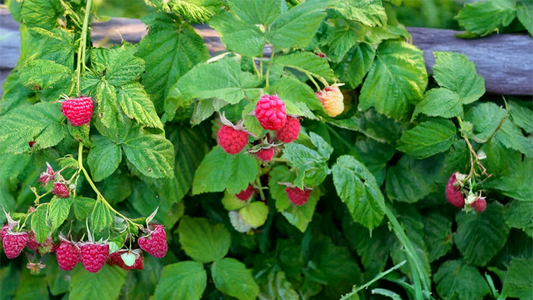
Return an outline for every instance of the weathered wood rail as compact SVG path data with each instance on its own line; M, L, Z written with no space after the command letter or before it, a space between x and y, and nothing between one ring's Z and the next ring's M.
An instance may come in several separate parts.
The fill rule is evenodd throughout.
M455 37L455 31L449 30L422 28L408 28L414 45L423 50L427 69L430 74L435 61L432 51L453 51L465 54L472 61L476 63L478 73L485 78L486 90L491 93L509 95L533 95L533 40L529 35L506 34L495 34L481 39L467 40L460 39ZM136 19L114 18L107 22L93 24L92 38L94 45L113 44L120 43L122 39L132 43L138 43L147 32L143 23ZM3 82L10 70L15 66L20 54L19 48L20 44L19 24L13 20L7 9L0 9L0 83ZM203 38L209 50L212 55L225 49L217 33L207 25L195 25L195 29ZM266 55L271 49L265 49Z

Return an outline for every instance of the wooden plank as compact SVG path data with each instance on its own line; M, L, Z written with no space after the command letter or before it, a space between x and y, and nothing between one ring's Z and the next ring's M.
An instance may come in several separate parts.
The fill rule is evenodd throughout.
M457 32L450 30L423 28L407 28L412 36L413 44L423 50L427 69L430 74L435 61L432 51L453 51L465 54L472 61L476 63L478 73L484 77L487 91L491 93L509 95L533 95L533 39L527 35L503 34L495 34L481 39L467 40L459 39L454 36ZM145 27L139 19L112 18L109 22L93 23L92 39L95 46L105 46L120 43L122 39L131 43L138 43L147 32ZM0 36L9 38L0 38L0 70L4 73L14 67L19 56L20 35L18 31L19 24L13 20L8 11L0 8ZM203 38L212 56L222 52L224 48L217 33L207 25L195 25L196 30ZM264 55L270 55L271 48L265 47ZM1 83L4 78L0 78Z

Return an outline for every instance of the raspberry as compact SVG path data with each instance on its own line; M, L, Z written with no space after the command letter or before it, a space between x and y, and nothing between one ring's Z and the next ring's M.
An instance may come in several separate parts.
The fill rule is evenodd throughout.
M262 161L271 161L274 155L274 150L273 148L269 148L267 149L262 149L256 153L256 156Z
M109 245L106 243L101 243L87 242L80 245L80 251L81 259L86 270L93 273L98 272L102 268L106 261L109 255Z
M123 254L129 251L127 250L119 250L119 251L111 253L108 258L106 263L111 266L112 266L116 265L125 270L130 270L134 269L141 270L144 268L144 261L143 256L134 252L129 253L133 253L136 257L135 263L131 266L127 266L123 260L121 256Z
M235 196L239 199L243 201L247 201L252 195L254 192L254 190L252 186L250 185L244 190L243 190L237 194Z
M69 121L73 126L80 126L84 124L89 123L93 112L93 101L91 97L82 97L84 96L74 99L69 99L62 103L62 107L63 113Z
M344 107L343 96L340 90L337 86L331 86L327 87L320 91L315 93L315 94L320 100L325 109L329 116L334 117L340 115L344 111Z
M276 130L276 135L277 139L284 143L289 143L296 140L298 137L300 130L300 123L297 119L290 116L288 116L287 119L285 126L280 129Z
M36 234L32 231L31 230L28 234L28 236L29 238L26 246L30 249L36 251L39 245L39 244L36 240L35 235Z
M229 154L236 154L240 152L248 143L248 135L245 131L236 130L229 126L222 126L218 133L218 140L221 147Z
M454 206L460 208L464 207L465 203L464 197L462 193L459 188L454 185L457 181L456 177L458 172L454 172L456 173L453 173L448 182L445 191L446 197L448 202L452 204Z
M28 143L30 148L32 148L35 143L35 141L29 141Z
M0 237L3 239L5 235L9 234L8 233L9 225L5 224L7 225L4 225L0 231Z
M3 237L2 241L5 254L9 259L13 259L19 256L23 249L26 245L28 240L28 235L26 232L14 233L8 231Z
M290 201L296 205L300 206L306 203L311 193L311 190L303 190L296 187L292 188L293 187L288 187L284 190L287 194Z
M73 269L81 260L79 250L73 243L65 241L61 241L60 245L55 252L56 252L57 261L60 268L64 271L68 271Z
M40 182L44 185L43 186L47 184L50 181L54 180L55 176L55 174L50 164L47 161L47 170L46 172L42 172L40 175L38 182Z
M281 128L285 125L287 117L285 103L276 96L263 95L257 103L255 110L255 114L258 120L263 128L269 130L277 130Z
M52 193L58 197L61 198L68 198L70 195L70 193L67 187L62 183L56 182L53 187Z
M487 206L487 203L485 199L483 198L478 198L478 199L474 201L471 205L473 209L480 213L484 212Z
M165 256L167 251L168 247L166 239L166 234L162 225L150 224L150 227L156 227L149 235L139 238L138 241L140 248L153 256L157 258L161 258Z

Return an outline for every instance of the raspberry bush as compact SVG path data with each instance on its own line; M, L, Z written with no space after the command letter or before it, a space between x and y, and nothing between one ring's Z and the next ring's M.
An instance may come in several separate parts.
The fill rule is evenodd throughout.
M101 47L91 40L91 24L97 17L91 0L25 0L8 2L13 17L21 23L21 58L4 83L0 111L0 197L2 230L1 297L43 299L69 297L73 299L379 299L530 299L533 279L533 123L531 99L485 94L484 78L477 74L475 64L459 53L435 52L434 73L428 76L422 52L410 43L410 34L394 17L399 1L378 0L350 1L145 0L156 11L142 18L149 32L140 43ZM466 5L456 18L470 39L499 30L532 30L528 3L495 0ZM227 51L211 57L206 46L191 24L207 23L218 32Z

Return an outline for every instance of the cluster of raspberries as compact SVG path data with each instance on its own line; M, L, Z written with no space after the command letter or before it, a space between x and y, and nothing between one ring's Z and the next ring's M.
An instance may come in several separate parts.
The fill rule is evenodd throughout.
M61 241L59 246L53 243L52 238L48 237L46 241L42 243L37 243L34 232L13 232L13 226L5 225L1 230L1 235L4 252L9 259L13 259L19 256L23 249L27 247L42 254L52 252L56 253L57 261L60 268L65 271L74 269L77 264L81 262L87 271L94 273L98 272L106 262L110 266L116 265L125 270L137 269L142 270L144 267L142 253L140 249L131 250L127 249L121 249L113 253L109 254L109 244L105 242L74 242L61 237ZM161 258L165 256L168 248L166 238L166 234L162 225L150 224L146 235L139 238L138 243L140 248L156 258ZM133 255L134 259L131 264L126 264L123 258L126 255Z
M462 184L458 177L462 175L455 171L450 178L446 186L445 192L447 201L454 206L458 208L465 208L465 198L462 190L461 189ZM487 206L487 203L484 197L474 197L470 204L471 208L480 213L484 212Z

